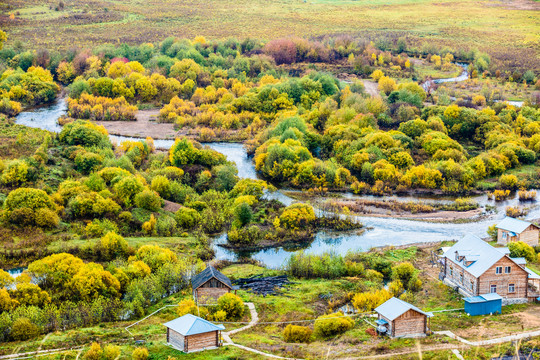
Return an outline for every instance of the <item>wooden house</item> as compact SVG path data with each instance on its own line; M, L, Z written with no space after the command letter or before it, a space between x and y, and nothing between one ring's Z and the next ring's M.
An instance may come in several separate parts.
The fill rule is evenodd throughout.
M191 314L186 315L166 323L164 325L167 329L167 343L173 347L183 352L187 353L218 348L221 344L221 331L225 329L223 325L215 325L206 320Z
M213 267L209 265L206 269L192 278L192 286L194 299L196 303L205 304L215 303L219 297L231 291L233 288L231 281L224 275Z
M429 330L429 318L433 316L431 313L427 313L408 303L397 298L393 297L375 309L378 315L377 326L378 332L386 334L392 337L421 337L426 336Z
M464 295L469 297L492 293L498 294L506 301L511 298L515 303L518 299L524 302L537 295L537 288L533 285L537 275L525 266L526 262L524 258L511 258L507 247L496 248L474 235L468 235L446 250L442 257L442 268L441 279L450 286L455 287Z
M539 242L540 228L537 226L528 222L510 217L505 217L500 223L496 225L497 231L497 243L503 245L513 242L521 241L533 246L538 246Z

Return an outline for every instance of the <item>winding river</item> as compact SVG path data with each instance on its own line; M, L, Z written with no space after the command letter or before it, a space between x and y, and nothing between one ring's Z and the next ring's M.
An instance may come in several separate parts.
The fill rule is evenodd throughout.
M330 251L341 254L345 254L349 251L366 251L373 247L393 245L397 246L425 242L435 242L445 240L456 240L469 233L485 237L488 226L503 218L505 206L515 205L519 202L516 196L506 201L496 203L488 200L486 194L472 198L482 206L489 205L496 207L496 212L475 222L461 223L440 223L392 218L359 216L355 218L364 224L369 229L361 232L330 232L322 231L316 234L314 241L303 250L307 253L318 254ZM66 112L66 105L64 100L60 99L51 106L23 112L17 116L15 123L59 133L61 129L56 120ZM217 259L226 259L233 260L243 256L248 256L264 263L270 267L281 267L289 257L291 252L299 249L274 248L261 250L250 253L240 253L223 248L218 244L226 242L226 233L217 237L214 242L214 247ZM242 144L234 143L208 143L207 146L225 155L229 161L234 162L238 169L238 177L245 178L257 179L257 174L253 162L248 156ZM452 198L430 198L409 195L404 197L390 196L384 198L402 201L414 201L433 202L450 201ZM264 195L270 199L275 199L287 205L295 201L286 195L285 191L278 191ZM159 140L154 140L156 148L167 149L172 146L174 140ZM540 208L534 204L527 218L533 219L540 217ZM131 138L120 136L110 136L112 141L118 143L127 140L142 140L137 138ZM362 199L373 198L370 196L358 196L347 193L342 193L343 198L357 198Z

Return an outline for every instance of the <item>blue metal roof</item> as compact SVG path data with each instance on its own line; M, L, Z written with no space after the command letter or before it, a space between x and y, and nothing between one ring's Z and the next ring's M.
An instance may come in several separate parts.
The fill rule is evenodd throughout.
M223 330L226 328L222 325L216 325L210 322L199 317L195 316L191 314L187 314L183 316L168 322L163 325L176 332L177 332L184 336L194 335L204 333L210 332L218 330Z
M496 225L496 228L500 228L501 229L510 231L519 234L522 232L532 224L528 222L510 217L505 217L500 223Z
M375 309L376 312L383 316L391 321L395 319L411 309L416 311L427 316L431 315L425 312L424 312L418 308L406 302L394 297L391 298L384 303Z
M378 319L377 321L376 319L376 324L380 325L384 325L389 323L386 320L382 319Z
M502 298L499 294L493 293L487 293L489 294L484 294L477 296L465 298L464 297L464 301L470 303L480 303L488 301L498 300L502 300Z

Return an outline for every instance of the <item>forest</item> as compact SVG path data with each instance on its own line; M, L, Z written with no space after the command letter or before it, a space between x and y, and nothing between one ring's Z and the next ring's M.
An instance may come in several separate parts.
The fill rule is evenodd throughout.
M520 201L533 203L540 184L540 60L533 46L519 59L467 43L423 42L398 34L261 38L166 37L137 41L98 43L86 39L74 47L50 46L50 38L34 47L19 41L27 26L22 19L19 29L11 23L0 34L0 269L21 269L19 276L0 270L0 343L13 344L1 356L26 343L31 351L51 334L76 333L76 345L87 346L98 332L101 338L85 351L84 359L172 359L168 348L149 342L150 351L129 345L104 345L127 337L122 328L173 302L180 305L162 316L202 314L190 298L190 279L211 261L233 278L256 275L286 275L297 282L282 292L291 298L255 299L252 293L240 292L241 297L258 303L266 321L318 318L313 327L270 327L237 337L252 346L272 333L266 345L282 355L318 358L330 339L354 346L371 342L366 324L348 319L331 322L347 303L359 312L370 311L394 296L440 310L457 306L457 294L427 279L429 251L420 247L318 254L291 252L313 242L322 231L337 234L371 231L353 215L361 206L425 213L440 211L470 212L481 206L466 197L485 194L500 203L518 192ZM19 114L44 109L64 100L68 109L58 119L58 133L17 124ZM114 123L128 129L148 111L155 115L151 123L168 134L116 141L110 137ZM206 143L242 143L259 178L240 177L235 163ZM211 321L247 321L243 306L233 297L201 312ZM270 269L250 257L249 252L269 248L292 249L280 269ZM418 194L451 197L453 202L438 204L387 203L385 197ZM539 270L540 248L521 247L510 250ZM226 241L219 248L244 252L234 261L216 259L215 238L224 234ZM450 317L434 321L435 328L477 326L470 320ZM288 205L270 196L280 188L298 195ZM363 205L347 205L331 200L366 195ZM380 349L363 349L362 355L393 350L388 342L380 342ZM66 4L39 13L45 17L77 6ZM313 350L287 347L287 343L315 343ZM72 337L51 340L50 348L67 345ZM113 8L103 16L117 22L120 10ZM220 358L254 358L230 351ZM162 331L152 322L145 330L153 336ZM506 214L521 216L529 209L515 208ZM158 140L171 140L170 149L157 146ZM10 22L27 16L13 11ZM89 335L78 330L102 328ZM404 348L413 346L405 341L395 346ZM427 340L426 347L443 341ZM507 326L502 319L493 327ZM516 306L507 311L527 311Z

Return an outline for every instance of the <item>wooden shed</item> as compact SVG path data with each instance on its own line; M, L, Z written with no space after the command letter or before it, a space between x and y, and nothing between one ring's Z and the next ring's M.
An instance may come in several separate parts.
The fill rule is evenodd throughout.
M213 267L209 265L206 269L192 278L192 285L194 300L200 304L209 304L217 302L217 299L223 295L231 291L233 288L231 281L224 275Z
M386 334L392 337L421 337L426 336L429 330L429 318L433 316L431 313L427 313L412 305L397 298L393 297L375 309L378 315L377 326L378 333Z
M505 217L500 223L496 225L497 231L497 243L503 245L513 242L521 241L533 246L538 246L539 242L540 228L532 223L510 217Z
M181 317L164 324L167 328L167 343L177 349L186 353L206 350L218 348L221 344L221 331L225 329L223 325L215 325L206 320L191 314L187 314Z

